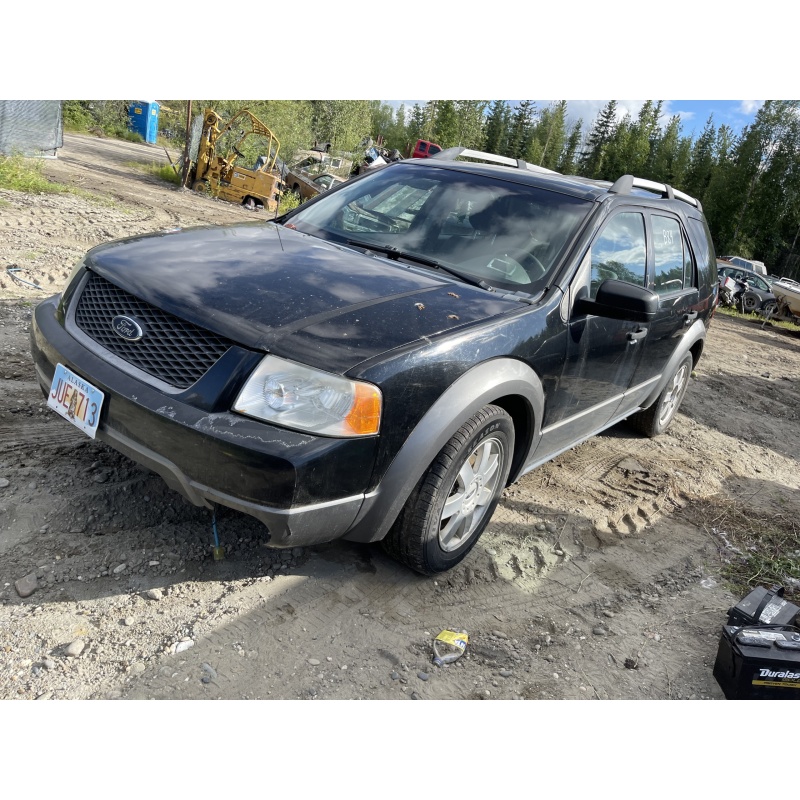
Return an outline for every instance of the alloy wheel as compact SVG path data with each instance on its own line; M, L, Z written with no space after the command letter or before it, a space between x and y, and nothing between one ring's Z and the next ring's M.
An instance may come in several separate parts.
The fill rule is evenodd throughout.
M470 536L484 517L495 495L505 454L502 442L498 438L490 437L481 441L464 461L450 489L440 517L438 538L442 551L451 552L459 548Z

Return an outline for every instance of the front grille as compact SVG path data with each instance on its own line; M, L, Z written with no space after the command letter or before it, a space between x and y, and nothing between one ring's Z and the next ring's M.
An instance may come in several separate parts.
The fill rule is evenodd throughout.
M152 306L91 272L78 302L75 317L76 325L92 339L130 364L172 386L183 389L192 385L232 346L233 342ZM120 315L136 318L145 333L140 340L133 342L123 339L112 329L112 320Z

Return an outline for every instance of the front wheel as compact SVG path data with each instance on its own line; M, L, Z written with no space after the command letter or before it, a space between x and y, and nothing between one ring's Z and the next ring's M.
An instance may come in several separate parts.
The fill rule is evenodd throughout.
M672 421L684 397L693 366L693 357L688 353L681 362L656 401L652 406L631 416L627 419L635 429L651 438L661 434L666 430Z
M491 518L507 481L514 447L514 427L510 416L501 407L490 405L485 407L463 425L444 447L419 481L383 542L384 549L393 557L417 572L430 575L450 569L461 561L473 547Z

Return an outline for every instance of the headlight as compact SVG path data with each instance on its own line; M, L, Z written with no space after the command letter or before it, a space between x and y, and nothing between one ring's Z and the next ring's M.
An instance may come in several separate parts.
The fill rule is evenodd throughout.
M379 429L382 399L380 390L372 384L354 381L272 356L266 356L245 384L233 407L236 412L291 428L318 434L343 437L365 436L377 433Z

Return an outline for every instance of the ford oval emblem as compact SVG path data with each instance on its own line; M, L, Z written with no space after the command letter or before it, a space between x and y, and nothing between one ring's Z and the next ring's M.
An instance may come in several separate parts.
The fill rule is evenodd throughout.
M113 318L111 326L116 334L127 341L134 342L139 341L143 336L143 329L133 318L122 315L118 315Z

